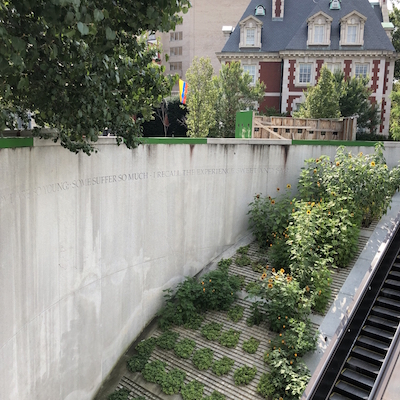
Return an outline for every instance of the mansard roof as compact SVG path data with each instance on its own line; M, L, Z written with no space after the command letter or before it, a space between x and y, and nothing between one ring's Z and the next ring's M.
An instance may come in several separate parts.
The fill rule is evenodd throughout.
M320 50L341 50L339 43L340 19L355 11L366 18L364 29L364 44L360 46L353 46L351 50L384 51L396 51L381 24L381 13L379 7L366 0L341 0L341 10L330 10L330 0L284 0L284 20L272 20L272 0L251 0L241 19L242 20L254 14L255 8L260 4L264 6L266 11L266 16L256 16L263 22L262 35L262 45L258 52L303 51L308 50L307 43L307 37L308 31L307 20L317 13L322 12L332 18L331 29L331 46L323 46ZM250 52L254 53L254 49L239 49L240 33L239 23L222 50L222 53L232 53L236 52L243 53ZM318 46L313 46L311 50L318 50Z

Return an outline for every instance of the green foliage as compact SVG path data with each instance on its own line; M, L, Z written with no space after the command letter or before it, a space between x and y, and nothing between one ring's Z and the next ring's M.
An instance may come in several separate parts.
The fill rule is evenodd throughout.
M315 269L312 273L311 278L312 307L314 311L323 315L329 302L331 295L331 281L332 283L331 272L325 267L321 267L323 268Z
M111 394L108 396L108 400L128 400L128 396L129 396L130 392L129 390L125 388L121 388L121 389L115 391Z
M166 374L164 379L161 384L162 391L166 394L168 395L177 394L181 389L183 387L186 374L185 372L177 368L173 368L170 372Z
M196 342L193 340L186 338L184 339L183 339L175 345L174 350L175 354L179 357L186 359L190 358L196 346Z
M211 395L209 396L204 397L204 399L202 400L225 400L226 398L226 396L222 394L217 391L213 391Z
M231 370L235 362L234 360L229 358L225 356L224 356L219 360L214 362L213 366L212 364L212 372L218 376L221 376L229 373Z
M218 263L218 269L219 269L226 273L228 272L228 270L232 263L232 259L231 258L227 259L223 259L223 257Z
M395 6L397 5L393 4L392 5L392 11L389 15L389 19L393 24L395 28L393 32L392 33L392 43L396 51L396 52L400 52L400 29L399 31L400 23L400 9ZM395 63L394 77L397 81L400 77L400 64L399 60L396 60Z
M35 122L41 127L56 128L53 139L73 152L83 151L89 155L93 150L93 144L106 127L116 135L118 143L123 142L130 148L137 146L143 120L150 120L153 105L161 102L162 98L168 95L176 78L164 75L164 68L153 62L159 48L147 46L146 31L170 31L181 19L179 11L186 12L191 3L186 0L166 3L161 0L153 0L146 2L133 2L122 0L117 8L113 2L96 3L92 0L69 1L61 0L45 0L33 3L28 0L12 0L2 3L0 10L2 50L0 56L0 129L14 128L17 115L26 120L27 111L33 111Z
M203 348L196 351L193 356L192 359L193 364L195 365L197 369L202 370L206 370L210 368L213 363L213 357L214 353L212 349L207 348Z
M243 350L248 353L251 354L255 354L259 346L260 342L260 341L252 337L247 341L244 341L243 344Z
M253 86L251 83L252 78L247 73L243 73L243 68L239 62L233 62L222 65L218 77L214 77L213 82L216 88L215 106L217 122L211 132L212 136L223 137L235 137L236 112L249 109L257 109L257 104L263 100L265 89L265 85L258 80Z
M248 284L247 284L245 289L249 294L253 296L257 296L259 294L260 290L260 283L255 281L256 282L251 282Z
M287 323L288 319L292 317L297 320L303 320L311 311L311 303L310 299L307 295L308 290L300 288L299 282L289 275L282 269L276 273L273 268L272 274L268 281L262 283L262 292L261 296L267 300L266 309L267 317L271 330L275 332L280 332Z
M393 84L393 89L391 93L391 104L390 125L390 133L394 140L400 140L400 84L397 82ZM399 68L400 71L400 65L399 61L396 61L396 68ZM400 9L396 9L396 14L400 13ZM398 74L400 75L399 71Z
M265 267L265 263L261 261L264 261L262 260L258 260L260 261L255 261L251 263L251 267L253 271L259 273L263 273L266 268Z
M266 319L266 315L260 310L261 302L259 301L255 301L257 302L252 303L250 307L251 315L247 318L246 322L248 326L259 325L260 325L260 323ZM258 285L258 290L256 294L257 296L261 294L261 290L262 290L261 284Z
M216 340L220 337L223 324L219 324L215 322L211 322L211 323L204 325L201 330L202 335L208 340Z
M268 197L263 197L258 194L254 197L254 201L249 205L250 209L248 213L250 216L249 220L250 226L260 246L265 247L270 247L277 238L285 237L286 233L286 229L290 220L293 200L291 198L291 185L287 184L285 193L277 199L270 196ZM279 193L281 189L277 187L277 192Z
M286 400L297 400L301 397L310 378L310 374L304 363L300 360L298 360L296 353L292 353L289 358L284 352L277 350L274 350L266 357L271 373L263 375L256 390L266 399L283 397Z
M132 356L127 362L127 366L130 371L133 372L142 372L148 361L149 357L150 356L137 355Z
M229 319L236 323L237 322L243 318L244 307L243 307L239 305L236 305L229 310L227 315Z
M181 393L183 400L202 400L203 396L204 386L203 384L195 380L193 380L186 385L182 388Z
M188 110L186 121L188 130L187 133L189 137L208 137L210 130L216 125L216 111L214 106L217 90L212 80L213 72L213 68L209 58L202 58L195 57L186 73L186 80L188 85L188 89L186 105Z
M316 86L309 87L305 93L305 102L301 104L299 111L294 113L294 116L298 118L340 118L339 97L336 90L333 76L326 66L322 66L320 73L320 77Z
M135 349L139 355L146 356L150 356L152 352L157 344L157 339L153 337L150 337L150 338L143 340L137 345Z
M158 338L157 339L157 345L161 348L166 350L170 350L173 349L179 336L179 333L174 332L170 331L166 331Z
M333 74L336 90L339 95L339 104L341 116L346 117L357 116L357 128L359 132L366 131L370 133L374 133L379 125L380 123L380 111L376 104L372 104L369 102L369 98L373 91L369 88L369 78L360 76L358 77L350 77L346 79L343 72L338 71Z
M155 360L147 364L146 365L143 370L142 373L144 379L149 382L156 383L161 385L165 379L166 375L165 369L166 363L159 360Z
M191 329L195 330L199 329L201 325L204 320L204 317L201 315L197 313L196 313L191 316L190 316L188 320L184 325L185 328L187 329Z
M246 245L248 246L243 246L238 249L237 252L238 254L247 255L250 248L250 245Z
M244 254L236 258L235 262L237 266L242 267L246 266L251 264L251 260L250 257Z
M242 367L237 369L234 373L234 379L235 385L246 385L250 383L254 378L257 372L256 366L252 368L245 365Z
M240 336L241 332L240 331L236 331L232 329L230 329L227 331L222 332L219 338L219 343L223 346L230 348L235 348L238 343Z

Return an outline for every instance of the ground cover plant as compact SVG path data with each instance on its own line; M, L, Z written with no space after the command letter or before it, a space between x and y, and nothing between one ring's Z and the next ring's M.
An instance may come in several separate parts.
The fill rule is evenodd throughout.
M162 391L166 394L169 395L175 394L179 393L181 389L183 386L186 375L186 373L178 368L173 368L170 372L166 374L161 384Z
M204 348L196 351L193 356L192 359L193 364L195 365L197 369L202 370L206 370L210 368L213 363L213 358L214 354L213 350L212 350L208 348Z
M181 393L181 394L184 400L202 400L203 396L204 386L203 384L195 380L194 380L183 386Z
M244 341L242 346L243 350L250 354L255 354L259 346L260 342L260 341L252 337L247 341Z
M166 367L166 363L159 360L155 360L151 362L150 362L146 365L142 371L143 378L147 381L149 382L156 383L161 385L164 380L166 376L165 367Z
M201 330L202 335L208 340L216 340L220 337L223 324L220 324L215 322L211 322L211 323L204 325Z
M179 357L186 359L190 358L196 346L196 342L193 340L186 338L184 339L183 339L179 342L175 344L174 349L175 354Z
M244 307L243 307L239 305L236 305L229 309L227 316L229 317L227 318L233 321L233 322L237 322L243 318Z
M219 338L219 343L223 346L230 348L235 348L238 343L240 336L241 332L231 329L227 331L222 332Z
M248 326L259 325L262 321L266 320L266 314L260 310L264 304L260 301L256 301L251 304L250 309L251 313L250 317L247 318L246 322ZM260 294L262 289L261 284L257 285L257 290L251 290L251 292L250 293L258 296Z
M239 248L238 248L237 252L238 254L247 255L250 248L250 245L245 245L247 246L243 246Z
M251 260L250 257L244 254L243 254L236 258L235 262L237 266L242 267L246 266L251 264Z
M152 337L142 341L137 345L135 349L137 353L127 361L127 366L130 371L135 372L141 372L144 368L148 361L157 343L157 339Z
M173 349L176 343L179 336L179 333L178 333L171 331L165 331L161 336L157 338L157 345L161 348L166 350L170 350Z
M204 400L225 400L226 398L226 396L222 394L217 391L213 391L211 395L209 396L204 397Z
M254 378L257 372L256 366L252 368L245 365L244 366L237 369L234 373L234 379L235 385L246 385L250 383Z
M129 389L123 388L122 389L114 391L113 393L108 396L108 400L128 400L128 397L130 393Z
M221 376L229 373L231 370L235 362L234 360L225 356L223 356L221 360L216 361L213 363L212 368L213 373L217 375L217 376Z

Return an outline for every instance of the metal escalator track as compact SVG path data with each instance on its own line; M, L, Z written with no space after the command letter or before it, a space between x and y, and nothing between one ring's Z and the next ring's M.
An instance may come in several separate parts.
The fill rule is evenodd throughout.
M397 231L387 249L362 295L346 328L323 371L308 400L373 400L375 391L384 370L384 364L393 346L400 320L400 231L398 226Z

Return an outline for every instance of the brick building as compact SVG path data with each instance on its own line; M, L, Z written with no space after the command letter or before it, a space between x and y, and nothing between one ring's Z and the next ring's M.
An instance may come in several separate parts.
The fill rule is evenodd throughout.
M325 64L331 71L340 70L347 76L369 76L372 93L369 101L378 103L381 110L381 120L380 133L388 134L389 126L390 102L396 53L390 39L393 26L388 20L386 0L371 2L364 0L251 0L234 31L217 57L221 62L240 61L244 69L252 75L254 80L259 79L266 84L266 93L260 108L273 107L277 110L292 113L304 99L303 91L310 85L315 85L318 80L321 67Z

